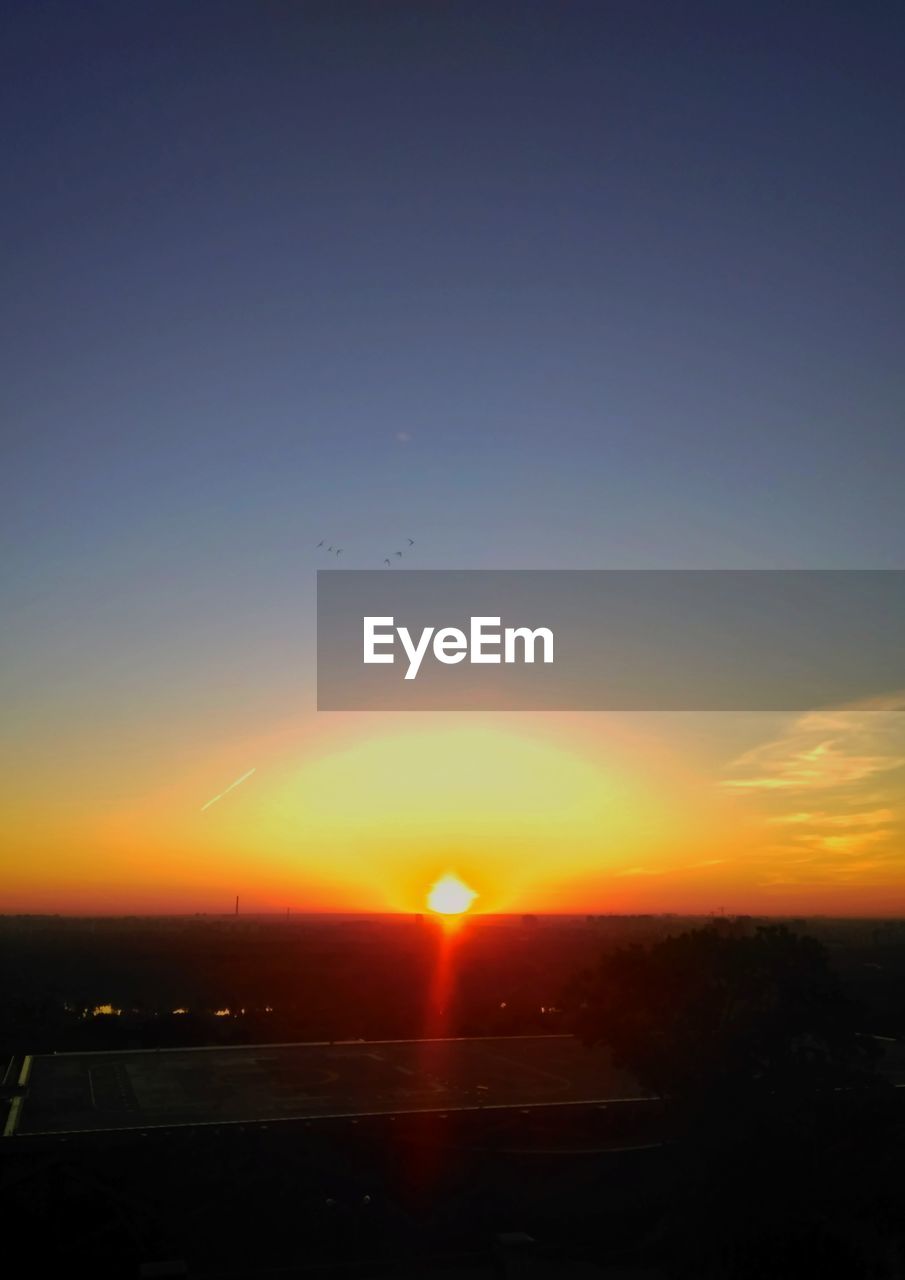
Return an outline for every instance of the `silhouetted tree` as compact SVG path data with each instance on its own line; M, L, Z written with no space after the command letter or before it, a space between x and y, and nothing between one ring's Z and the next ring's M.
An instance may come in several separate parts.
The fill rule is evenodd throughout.
M902 1127L894 1090L866 1072L873 1059L872 1040L858 1034L858 1013L843 993L819 943L781 926L762 927L746 936L720 925L609 953L585 980L579 1030L586 1040L605 1044L647 1089L669 1099L667 1135L675 1139L673 1191L654 1239L671 1276L701 1280L753 1280L820 1275L823 1279L898 1276L899 1201L890 1201ZM869 1089L846 1088L869 1078L878 1082Z
M751 936L736 936L714 927L695 930L665 939L648 948L624 948L608 954L586 982L578 1029L585 1041L608 1044L617 1062L632 1071L643 1087L662 1096L688 1101L753 1090L773 1095L828 1090L852 1082L871 1060L870 1043L858 1035L856 1011L842 992L820 943L776 925L758 928Z

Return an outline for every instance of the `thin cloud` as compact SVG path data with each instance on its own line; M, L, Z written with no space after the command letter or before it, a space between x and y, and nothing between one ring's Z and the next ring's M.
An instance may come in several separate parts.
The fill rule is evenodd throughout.
M856 853L884 842L890 837L891 831L887 828L881 828L877 830L855 834L832 834L816 833L802 837L803 842L811 845L819 851L847 854Z
M636 865L618 870L613 874L617 877L642 876L654 876L676 874L718 866L726 864L727 859L721 858L711 858L691 863L664 867Z
M794 722L787 733L745 754L732 764L733 776L721 784L727 789L739 791L811 791L832 790L858 783L901 768L905 763L905 713L905 698L897 695L890 699L861 707L829 712L808 712Z
M252 768L235 780L221 792L214 796L201 806L200 811L203 812L209 808L250 777L256 772L256 766Z
M778 825L796 825L801 824L813 827L847 828L883 825L894 821L896 815L892 808L883 808L837 814L824 811L814 812L798 812L790 814L773 816L768 819L770 823Z
M852 881L859 874L878 874L886 859L898 857L897 838L901 840L905 798L905 696L900 693L855 706L806 713L791 721L786 731L739 757L728 766L729 777L720 784L725 790L750 798L767 828L780 838L762 850L772 865L765 867L764 884L794 884L804 877L811 881Z

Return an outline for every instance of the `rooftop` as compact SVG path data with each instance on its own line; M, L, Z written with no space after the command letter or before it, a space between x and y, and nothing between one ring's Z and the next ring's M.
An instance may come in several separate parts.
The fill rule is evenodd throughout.
M347 1117L488 1108L589 1104L639 1096L637 1084L614 1066L605 1051L586 1048L571 1036L558 1036L291 1044L34 1055L22 1066L28 1093L13 1104L6 1136Z

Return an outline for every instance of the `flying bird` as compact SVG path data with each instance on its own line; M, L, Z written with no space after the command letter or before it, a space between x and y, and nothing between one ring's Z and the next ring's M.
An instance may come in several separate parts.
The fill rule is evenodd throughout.
M406 539L410 547L414 545L415 545L415 543L413 539L409 538Z
M332 552L335 550L334 549L332 545L327 548L328 552Z
M394 553L396 557L401 557L403 556L403 552L398 550Z
M389 558L384 558L384 563L387 567L391 567L391 562Z
M322 548L324 545L325 540L321 540L317 545L317 549Z
M335 553L337 556L341 554L343 549L339 548L340 549L336 549Z

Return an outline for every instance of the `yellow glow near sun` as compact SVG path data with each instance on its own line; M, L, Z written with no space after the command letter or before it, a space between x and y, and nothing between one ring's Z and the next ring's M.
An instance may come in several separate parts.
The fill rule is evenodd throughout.
M444 915L458 915L467 911L478 896L476 892L470 888L454 874L448 873L434 884L427 895L427 904L431 911Z
M283 744L271 760L262 745L235 755L258 761L255 774L201 814L197 805L241 769L233 761L173 795L149 796L146 806L116 812L100 830L104 849L110 880L128 848L135 876L177 883L191 902L232 901L240 885L248 901L320 910L423 912L428 888L449 871L480 897L466 905L473 911L582 910L604 898L610 910L635 903L642 890L652 895L670 868L726 856L720 826L719 841L703 828L716 790L707 776L704 800L688 786L669 751L651 755L651 733L635 739L618 724L589 726L576 744L556 719L420 716L417 720L368 716L345 719L321 743Z

